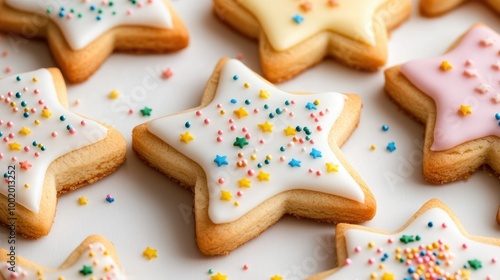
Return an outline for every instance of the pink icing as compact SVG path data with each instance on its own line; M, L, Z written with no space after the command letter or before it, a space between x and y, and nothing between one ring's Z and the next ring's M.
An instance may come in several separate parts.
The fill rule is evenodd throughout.
M435 101L437 113L434 134L434 142L430 149L434 151L440 151L452 148L468 141L492 135L500 136L500 123L494 116L500 112L500 55L500 35L485 26L478 26L471 29L463 38L455 49L448 53L436 58L417 60L403 64L400 71L418 88L429 96ZM465 116L458 112L462 104L471 106L472 113ZM452 69L446 71L439 69L443 61L451 63Z

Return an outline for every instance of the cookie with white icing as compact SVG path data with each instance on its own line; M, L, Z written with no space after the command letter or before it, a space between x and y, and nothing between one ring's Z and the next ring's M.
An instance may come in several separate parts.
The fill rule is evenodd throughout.
M420 0L420 10L423 15L430 17L438 16L448 12L469 1L470 0ZM500 0L483 0L480 2L485 2L489 6L495 11L500 13Z
M386 70L386 92L402 109L426 125L423 153L423 176L427 181L440 184L468 178L483 165L489 166L495 173L500 173L500 153L498 147L500 143L500 85L498 81L500 77L500 63L498 57L500 49L500 35L485 25L476 24L455 42L450 51L443 55L433 58L411 61Z
M0 0L0 31L9 32L13 43L22 40L18 36L29 38L42 38L46 39L55 61L67 80L74 83L82 82L90 77L113 51L133 53L162 53L180 50L188 45L188 31L171 5L168 0L139 0L135 1L97 0L71 0L62 2L57 0Z
M116 251L112 243L103 237L98 235L93 235L86 238L70 255L58 269L47 268L25 258L15 255L15 251L12 251L8 248L4 249L0 247L0 279L4 280L17 279L33 280L48 279L69 279L67 280L86 279L127 280L127 278L121 268Z
M481 279L490 280L497 279L500 268L500 239L474 236L468 235L454 214L444 203L436 199L428 201L400 230L392 233L361 226L342 224L337 225L335 239L339 266L332 270L313 276L309 280L377 279Z
M124 138L118 131L76 114L67 109L66 89L62 75L57 69L41 69L7 77L0 80L0 172L5 179L0 181L0 221L9 226L10 230L31 238L37 238L48 234L54 220L57 202L57 196L93 182L110 174L125 161L126 146Z
M361 109L361 101L358 95L328 92L316 94L293 94L279 90L236 60L221 59L207 85L199 107L137 126L133 131L133 149L147 163L194 192L194 210L196 225L196 238L200 251L208 255L226 254L259 234L287 214L333 223L344 222L360 223L374 217L376 204L373 196L365 184L343 156L339 148L347 139L358 123Z
M271 1L253 0L214 0L214 6L215 12L221 20L245 35L258 40L262 68L265 78L272 82L280 82L290 79L318 63L326 57L330 57L344 64L356 69L374 71L385 65L387 58L387 50L388 30L394 29L410 16L411 0L275 0Z

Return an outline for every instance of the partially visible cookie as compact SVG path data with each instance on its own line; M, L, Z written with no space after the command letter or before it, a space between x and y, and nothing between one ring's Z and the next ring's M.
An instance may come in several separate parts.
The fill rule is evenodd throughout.
M8 36L21 36L29 38L42 38L46 39L56 62L66 78L73 83L81 82L87 79L94 73L113 51L136 53L161 53L175 51L188 46L188 31L171 5L168 0L139 0L135 1L93 0L86 1L76 0L62 1L54 0L0 0L0 31L12 33ZM18 42L19 38L12 37L12 42Z
M96 122L73 113L67 109L66 89L62 75L57 69L42 69L7 77L0 80L0 133L2 138L0 144L0 172L5 179L0 181L0 221L8 226L12 235L16 232L28 237L37 238L48 234L54 220L57 202L57 196L94 182L112 173L125 161L126 143L121 134L115 129L101 125Z
M500 77L500 62L498 54L500 50L500 35L484 25L476 24L454 44L449 52L436 58L415 60L386 70L386 92L401 108L426 125L425 138L423 149L423 176L427 181L440 184L468 178L482 165L489 165L495 173L500 173L500 126L500 85L498 81Z
M352 94L329 93L311 94L293 94L279 90L236 60L221 59L207 85L199 107L143 124L134 128L132 136L133 148L145 162L194 191L194 210L196 225L196 239L201 252L208 255L226 254L260 234L286 214L309 218L325 222L348 222L357 223L369 220L374 216L376 204L373 196L363 181L343 156L339 148L347 139L359 122L361 103L359 96Z
M420 0L420 10L423 15L431 17L441 15L450 11L464 3L470 0ZM500 13L500 0L482 0L481 2L487 3L491 8Z
M86 238L70 255L58 269L48 268L43 266L22 257L16 255L15 248L0 249L0 279L4 280L17 279L35 280L46 279L72 280L81 279L127 280L121 268L116 251L112 243L103 237L98 235L93 235Z
M474 236L468 234L452 211L443 203L436 199L432 199L416 212L402 228L393 233L383 231L361 226L345 224L338 224L336 230L336 244L338 267L332 270L313 276L309 280L332 279L338 280L363 279L494 279L500 270L500 239Z
M374 71L385 65L387 58L387 50L388 30L392 30L409 17L411 8L411 0L275 0L271 1L249 0L214 0L214 8L216 13L221 20L245 35L258 40L262 68L265 78L272 82L280 82L290 79L316 64L326 57L330 57L344 64L356 69Z

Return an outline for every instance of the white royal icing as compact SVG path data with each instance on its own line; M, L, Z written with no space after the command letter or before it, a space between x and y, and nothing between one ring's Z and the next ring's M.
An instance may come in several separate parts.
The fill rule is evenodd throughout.
M357 40L370 45L375 45L375 35L373 24L376 11L380 5L387 0L337 0L333 1L323 0L309 0L305 1L289 0L235 0L251 12L259 21L271 45L275 49L279 51L285 50L303 41L321 31L328 30L335 32L352 39Z
M399 233L395 234L383 234L362 230L350 229L345 232L348 257L351 264L343 264L342 268L326 279L344 280L363 279L399 279L403 280L424 279L453 279L446 276L455 276L455 280L467 279L484 280L490 280L499 279L500 263L500 247L490 244L483 243L466 238L460 231L450 216L443 210L439 208L432 208L416 218L409 226ZM410 273L409 270L413 268L417 269L420 264L423 272L428 272L430 277L419 278L420 275ZM420 240L405 244L399 239L404 235L411 236ZM405 248L413 249L416 254L410 262L405 252ZM402 251L397 258L397 247ZM423 257L420 257L421 251L425 253ZM373 272L376 278L370 278ZM374 245L370 248L369 241ZM436 253L435 259L431 256Z
M48 280L57 279L65 279L69 280L74 279L91 279L122 280L126 280L127 279L119 269L119 267L104 246L100 243L96 242L96 243L89 244L85 251L80 256L77 261L67 268L59 270L37 270L25 268L16 265L13 269L12 265L8 261L0 265L0 272L5 279L14 279L35 280L44 279Z
M359 186L335 156L328 144L330 130L343 109L345 96L338 93L307 94L299 95L284 92L265 82L237 60L229 60L223 67L214 100L205 108L162 118L149 122L148 130L179 151L200 164L206 173L210 197L209 204L209 217L215 223L233 222L269 198L286 190L297 189L311 190L340 196L360 202L364 202L364 194ZM284 130L289 127L293 130L300 125L303 131L296 132L297 141L293 142L293 135L286 136ZM244 139L248 133L250 137L243 149L234 145L237 137ZM195 138L186 144L179 139L188 132ZM327 163L338 165L338 172L327 172ZM235 110L245 110L249 115L241 118L236 115ZM305 126L310 130L312 143L306 139ZM221 199L224 191L231 194L232 198L227 200ZM301 162L299 167L290 166L292 159ZM267 121L267 126L272 123L272 132L264 132ZM269 181L265 180L266 175L258 176L260 171L269 174ZM266 155L270 155L269 164L265 163ZM263 96L270 95L267 99L259 97L264 89ZM317 109L306 109L306 104ZM251 184L245 188L245 180ZM319 105L314 105L315 100L319 100ZM190 128L186 127L186 122L190 122ZM282 110L281 114L277 114L277 109ZM279 151L282 146L286 151ZM215 162L219 155L219 163ZM237 153L242 153L241 159ZM268 117L272 113L274 118ZM263 167L258 167L259 162Z
M84 48L104 33L113 28L118 26L129 25L147 26L161 28L172 28L173 26L171 15L163 0L68 0L64 1L56 0L4 0L8 5L18 10L42 14L46 15L56 23L64 35L70 47L74 50L79 50Z
M0 80L0 174L4 174L11 170L10 166L15 166L15 201L33 212L38 212L42 195L45 174L49 165L57 158L69 152L96 142L104 138L108 132L106 128L91 120L85 120L80 116L64 108L58 100L52 76L48 70L41 69L35 71L7 77ZM6 180L0 180L0 194L7 196L9 189ZM22 168L22 164L28 162L31 166L26 170ZM72 134L68 129L68 125L72 126ZM17 93L21 94L20 98L15 97ZM65 117L64 121L60 120L61 115ZM35 140L39 146L32 145ZM39 124L34 123L38 120Z

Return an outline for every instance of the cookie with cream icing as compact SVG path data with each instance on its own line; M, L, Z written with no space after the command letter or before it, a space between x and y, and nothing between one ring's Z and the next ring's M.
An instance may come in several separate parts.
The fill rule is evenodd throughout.
M126 146L124 138L118 131L76 114L67 109L66 89L62 75L57 69L41 69L7 77L0 80L0 174L4 174L0 184L0 221L8 226L11 232L16 232L27 237L36 238L47 235L53 223L57 204L57 196L93 182L110 174L125 161Z
M330 57L346 65L356 69L374 71L385 65L387 58L387 50L388 30L392 30L409 17L411 8L411 0L275 0L271 1L255 0L214 0L214 10L220 19L244 35L258 40L262 68L265 78L272 82L280 82L290 79L318 63L326 57Z
M73 280L82 279L126 280L127 278L121 268L116 251L112 243L103 237L98 235L93 235L86 238L70 255L58 269L44 267L36 263L22 257L16 256L14 260L10 259L14 252L7 248L6 249L0 248L0 279L4 280L15 279L35 280L44 279L69 279Z
M464 3L470 0L420 0L420 10L423 15L431 17L441 15L450 11ZM500 12L500 0L484 0L481 2L484 2L490 6L491 8L497 12Z
M42 38L46 39L55 61L67 80L74 83L82 82L90 77L102 64L112 52L147 53L162 53L180 50L188 45L188 31L171 5L168 0L140 0L136 1L94 0L83 1L79 0L60 1L56 0L0 0L0 31L8 32L13 42L20 42L19 35L28 38Z
M361 226L342 224L337 225L335 239L339 266L332 270L313 276L309 280L377 279L480 279L491 280L496 279L500 270L500 239L474 236L468 235L454 214L444 203L436 199L432 199L419 209L401 229L392 233Z
M426 126L423 150L423 176L427 181L440 184L465 179L483 165L489 166L495 173L500 173L500 153L498 148L500 133L500 85L498 81L500 77L500 62L498 54L500 50L500 35L485 25L475 24L460 38L446 54L433 58L415 60L387 69L385 73L386 79L386 92L401 108Z
M293 94L279 90L246 67L239 60L221 59L208 82L199 107L144 123L134 128L132 135L133 150L147 163L194 192L194 212L196 227L196 239L201 252L208 255L226 254L259 234L287 214L333 223L344 222L358 223L369 220L374 216L376 204L373 196L363 181L343 156L339 148L347 139L358 123L361 109L361 101L358 95L328 92L316 94Z

